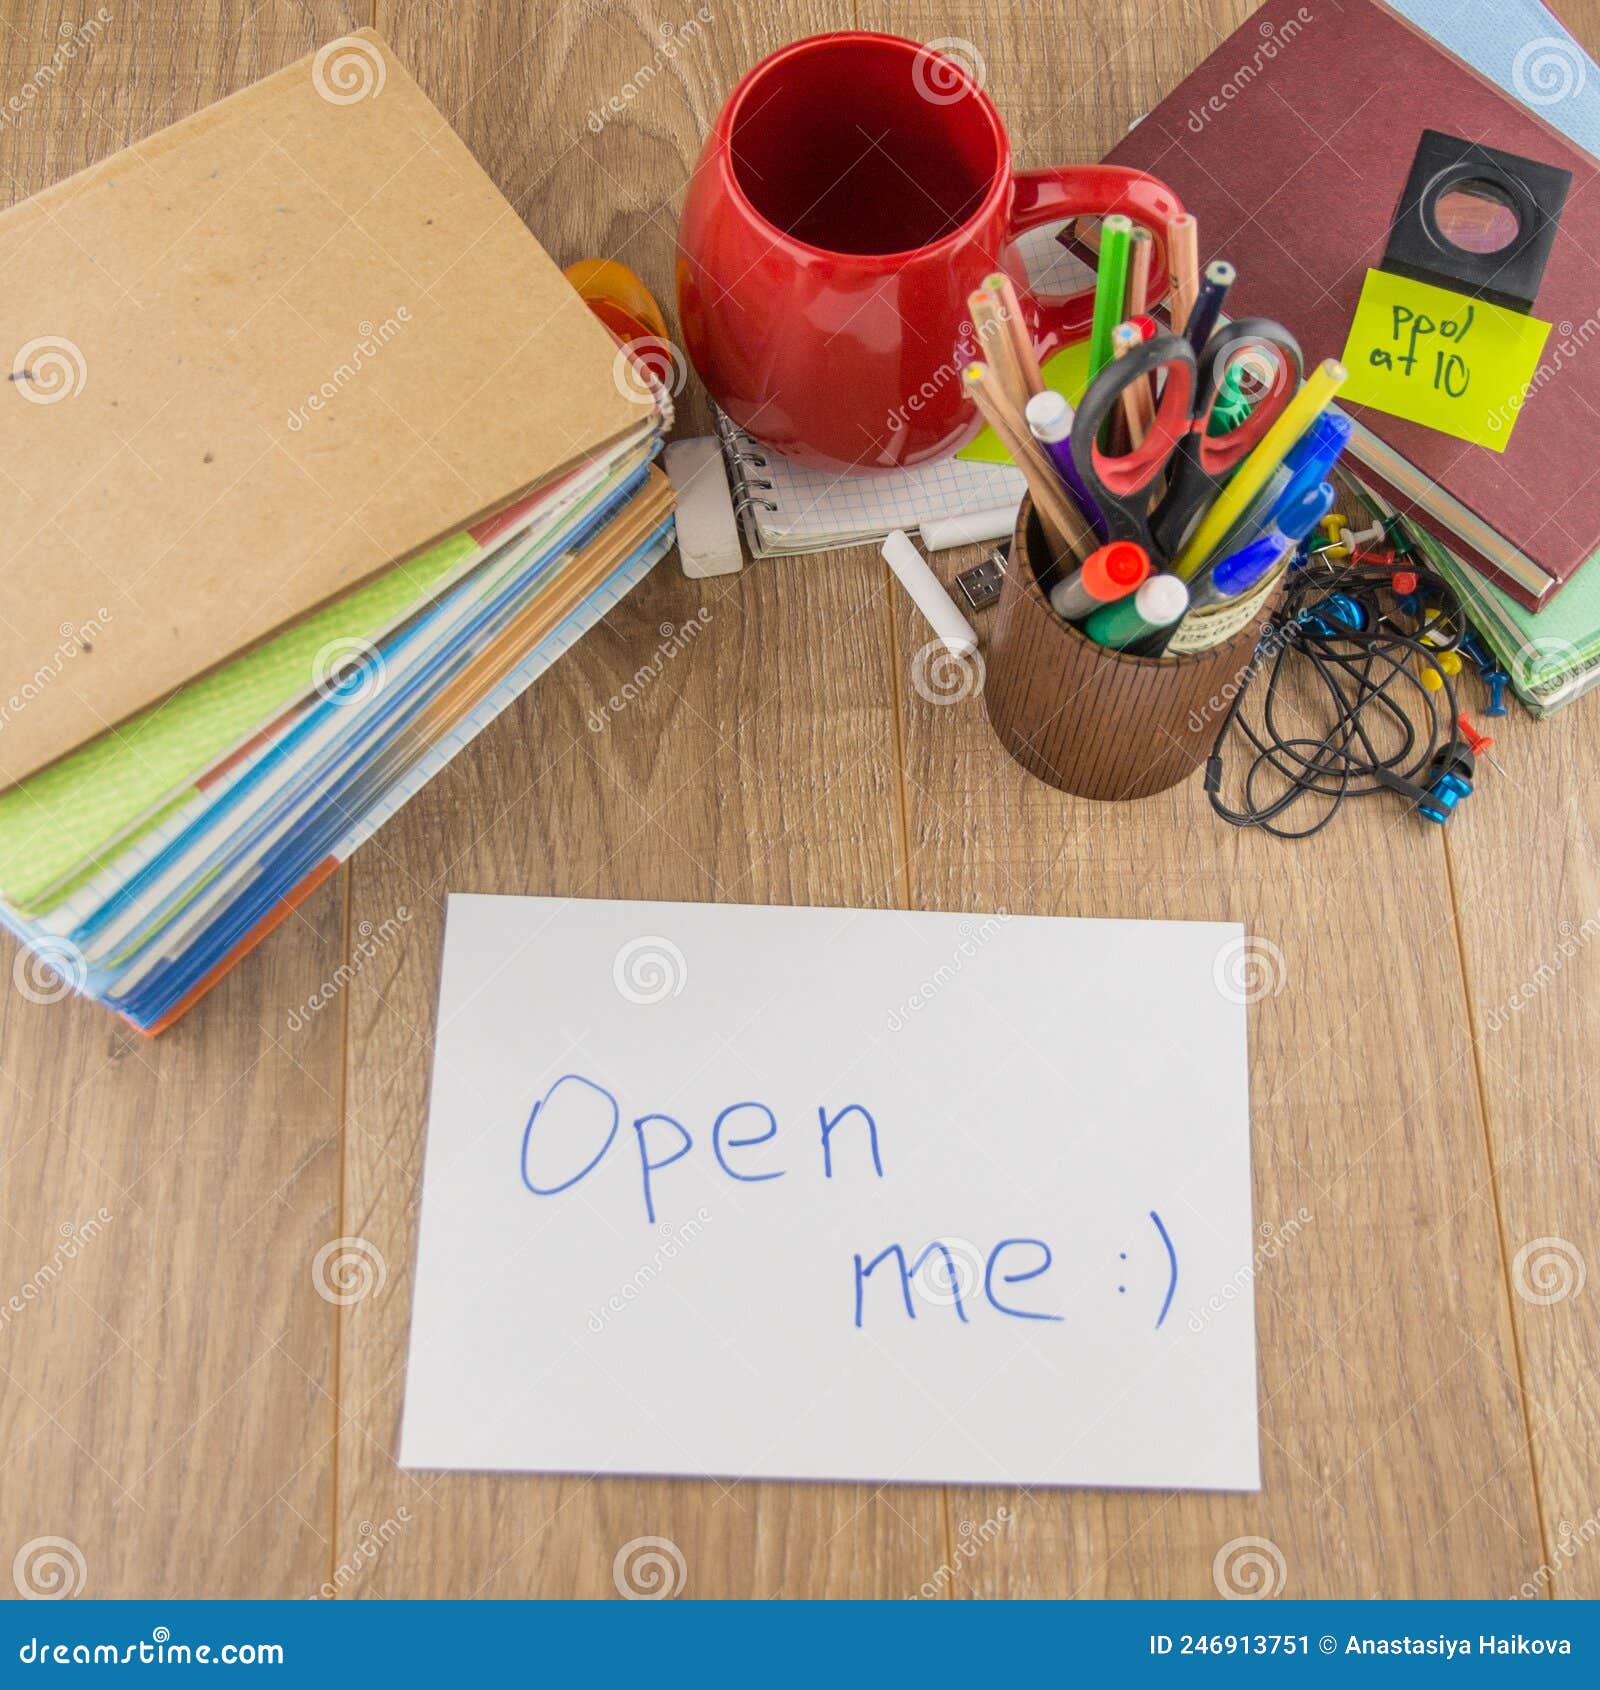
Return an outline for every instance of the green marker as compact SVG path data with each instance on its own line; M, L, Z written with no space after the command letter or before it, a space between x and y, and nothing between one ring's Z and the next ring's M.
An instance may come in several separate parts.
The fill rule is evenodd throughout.
M1189 589L1175 575L1165 573L1150 576L1131 597L1124 597L1097 610L1082 624L1083 632L1098 644L1113 649L1127 649L1169 629L1183 617L1189 607Z
M1112 331L1125 317L1127 278L1133 224L1126 215L1109 214L1102 221L1096 286L1090 338L1090 380L1113 360Z

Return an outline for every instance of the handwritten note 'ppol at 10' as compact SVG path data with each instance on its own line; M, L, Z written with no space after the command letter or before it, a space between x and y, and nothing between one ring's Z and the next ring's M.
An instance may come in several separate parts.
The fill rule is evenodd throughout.
M1550 330L1551 324L1457 292L1384 271L1369 269L1342 358L1350 373L1341 397L1501 453L1506 449Z

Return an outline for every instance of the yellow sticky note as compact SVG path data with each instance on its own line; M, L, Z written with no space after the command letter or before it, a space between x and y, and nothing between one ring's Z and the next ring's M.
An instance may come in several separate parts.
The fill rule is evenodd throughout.
M1369 269L1342 360L1351 373L1339 397L1429 427L1500 453L1506 449L1550 330L1551 324L1456 292L1387 272Z
M1041 367L1041 374L1048 388L1060 393L1075 407L1088 384L1089 345L1086 339L1071 344L1051 356ZM973 440L955 455L961 460L1006 465L1012 463L1010 456L990 428L986 425Z

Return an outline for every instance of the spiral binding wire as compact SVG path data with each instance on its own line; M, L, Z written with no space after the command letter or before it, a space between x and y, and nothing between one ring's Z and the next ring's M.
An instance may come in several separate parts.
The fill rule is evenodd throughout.
M724 412L718 409L716 413L716 428L733 486L733 503L736 514L743 520L750 511L760 508L776 514L779 508L775 502L760 495L772 491L774 484L771 480L751 475L751 469L766 469L768 460L758 452L748 448L753 444Z

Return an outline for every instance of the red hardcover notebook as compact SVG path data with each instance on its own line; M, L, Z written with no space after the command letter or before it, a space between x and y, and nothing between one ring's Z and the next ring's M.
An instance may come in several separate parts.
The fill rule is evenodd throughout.
M1532 315L1554 324L1541 362L1551 373L1527 399L1503 454L1356 404L1342 406L1358 424L1352 448L1364 480L1530 608L1537 609L1600 548L1600 480L1588 458L1600 416L1600 357L1567 343L1596 318L1595 252L1600 251L1600 162L1377 0L1342 0L1338 6L1299 6L1275 0L1258 11L1119 144L1108 160L1149 171L1171 184L1198 219L1201 259L1226 257L1239 271L1226 308L1230 316L1263 315L1281 319L1298 337L1309 365L1342 354L1368 268L1379 268L1422 130L1429 128L1569 170L1574 178Z

